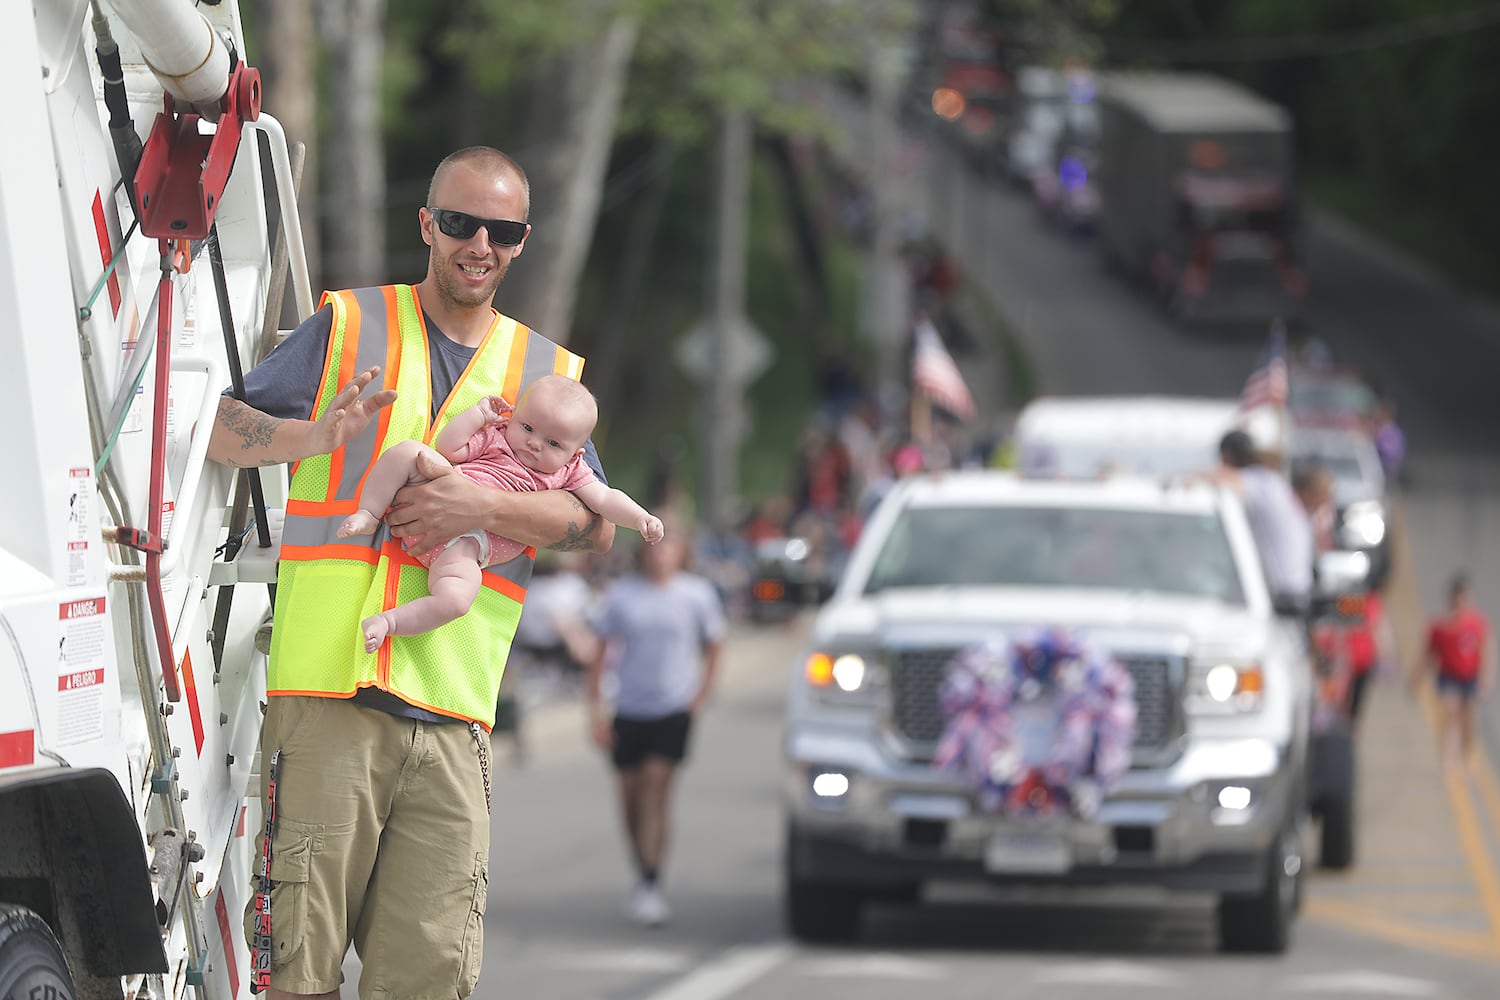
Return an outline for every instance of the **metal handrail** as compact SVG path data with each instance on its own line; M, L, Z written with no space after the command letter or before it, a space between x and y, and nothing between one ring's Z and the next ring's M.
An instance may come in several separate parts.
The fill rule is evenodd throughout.
M298 319L303 321L313 314L313 302L305 246L300 220L300 214L290 163L290 156L284 129L274 117L262 111L255 121L245 123L245 129L258 129L265 132L269 140L270 153L276 185L279 210L285 235Z

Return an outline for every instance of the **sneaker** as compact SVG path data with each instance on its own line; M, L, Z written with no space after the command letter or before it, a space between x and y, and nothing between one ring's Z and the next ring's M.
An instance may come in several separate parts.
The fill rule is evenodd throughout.
M670 914L668 905L656 887L641 882L634 890L629 901L629 913L632 919L645 926L658 927L666 923Z

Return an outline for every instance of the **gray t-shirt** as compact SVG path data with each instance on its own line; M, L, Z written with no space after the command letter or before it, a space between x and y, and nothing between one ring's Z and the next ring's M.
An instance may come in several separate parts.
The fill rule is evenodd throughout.
M1273 596L1289 597L1305 601L1311 594L1314 557L1314 546L1311 522L1285 477L1272 469L1257 466L1240 469L1243 502L1247 519L1258 548L1269 587Z
M723 605L710 581L691 573L680 573L658 584L638 575L623 577L608 588L591 623L601 638L616 642L619 648L614 670L617 681L615 713L629 719L656 719L687 710L698 691L702 674L704 645L723 639L727 628Z
M309 419L318 393L332 329L333 309L327 305L304 321L256 367L244 375L245 402L259 411L281 419ZM449 339L424 312L429 346L429 365L432 383L432 420L477 351ZM352 699L355 703L405 717L433 722L458 721L410 705L398 698L376 688L362 688ZM607 481L591 439L586 445L584 459L601 483Z

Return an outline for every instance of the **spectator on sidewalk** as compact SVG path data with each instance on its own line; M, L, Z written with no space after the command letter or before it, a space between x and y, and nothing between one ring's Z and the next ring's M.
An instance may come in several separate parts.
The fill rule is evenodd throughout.
M1461 572L1454 576L1449 585L1447 613L1434 619L1430 626L1421 664L1411 673L1414 688L1428 672L1435 673L1442 713L1440 739L1445 771L1451 774L1473 769L1477 740L1477 699L1487 695L1494 682L1496 667L1495 639L1489 621L1472 603L1468 578Z
M692 728L711 691L726 630L725 612L712 582L686 569L687 546L693 533L676 524L661 542L639 548L637 572L617 580L605 593L591 623L603 642L588 670L587 701L593 738L599 747L609 752L617 775L620 809L637 880L627 904L630 917L643 924L657 927L667 921L670 910L658 887L669 840L671 794L676 772L686 758ZM608 655L612 663L615 683L612 713L604 705L602 680Z
M1387 480L1391 483L1405 483L1406 440L1404 432L1396 421L1394 403L1383 397L1377 404L1372 419L1372 434L1377 453Z

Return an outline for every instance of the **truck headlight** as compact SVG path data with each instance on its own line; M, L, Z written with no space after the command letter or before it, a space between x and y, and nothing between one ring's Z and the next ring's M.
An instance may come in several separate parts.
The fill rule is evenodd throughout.
M1342 541L1347 546L1353 548L1372 548L1379 545L1385 537L1387 528L1385 514L1382 503L1377 500L1365 500L1352 503L1343 512L1341 528Z
M1194 666L1186 694L1186 706L1189 711L1204 714L1229 714L1257 710L1262 702L1264 690L1264 673L1260 664L1219 662Z
M816 651L808 654L804 663L804 678L810 687L818 691L825 691L836 697L840 694L851 694L872 691L877 685L879 675L872 662L864 655L852 652L834 653Z

